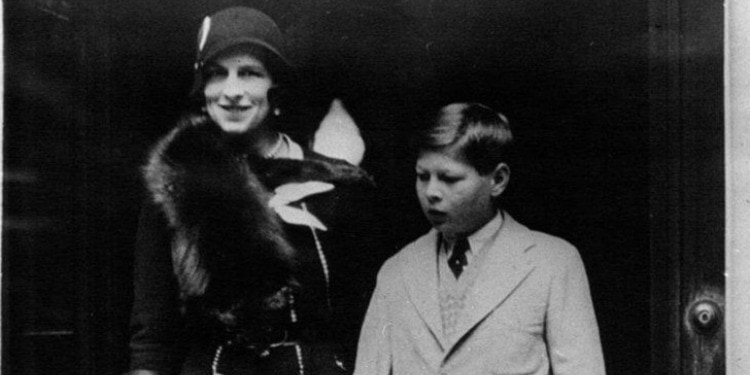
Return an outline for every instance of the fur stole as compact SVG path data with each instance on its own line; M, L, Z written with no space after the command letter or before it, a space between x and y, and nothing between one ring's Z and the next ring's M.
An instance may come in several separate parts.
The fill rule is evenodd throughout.
M173 233L171 250L174 272L178 281L181 299L186 302L197 302L201 309L228 325L244 324L241 320L261 316L266 312L286 307L288 293L299 287L295 281L296 252L285 236L280 219L267 204L272 194L268 190L287 182L321 181L337 185L372 181L362 170L345 162L317 156L303 160L273 159L250 159L235 151L220 128L206 116L195 115L187 117L155 145L143 170L147 188L153 200L162 210Z

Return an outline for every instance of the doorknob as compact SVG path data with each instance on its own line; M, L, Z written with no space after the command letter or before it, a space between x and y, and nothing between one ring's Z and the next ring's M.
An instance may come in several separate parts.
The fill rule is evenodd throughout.
M721 324L723 320L723 313L720 306L714 301L707 299L703 299L694 302L689 310L688 317L691 328L696 332L700 334L707 335L714 333Z

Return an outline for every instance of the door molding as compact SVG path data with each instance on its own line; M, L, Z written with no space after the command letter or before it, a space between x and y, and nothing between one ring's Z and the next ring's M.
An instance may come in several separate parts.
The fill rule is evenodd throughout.
M726 1L725 17L726 21L725 38L725 125L726 204L726 248L727 342L727 375L750 374L750 292L750 229L750 125L750 55L750 2L739 0Z
M698 330L692 323L690 313L697 303L707 300L715 304L722 315L724 308L725 227L724 112L723 70L724 10L722 2L698 0L650 0L649 5L649 33L650 177L651 320L652 374L724 374L724 324L714 330Z

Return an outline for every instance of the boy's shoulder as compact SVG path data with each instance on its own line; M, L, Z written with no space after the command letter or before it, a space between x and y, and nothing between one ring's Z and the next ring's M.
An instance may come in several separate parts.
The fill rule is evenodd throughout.
M544 249L563 249L565 251L576 250L575 246L566 240L562 238L548 233L530 229L530 235L537 248Z
M415 261L426 261L422 259L436 249L437 243L437 231L432 229L405 246L395 254L385 261L380 270L381 277L387 277L391 278L401 273L410 266L407 266Z
M567 268L581 264L582 260L579 252L575 245L564 239L555 235L540 231L528 228L515 222L521 226L522 230L526 232L523 236L527 238L528 246L523 252L527 262L538 267L554 269Z

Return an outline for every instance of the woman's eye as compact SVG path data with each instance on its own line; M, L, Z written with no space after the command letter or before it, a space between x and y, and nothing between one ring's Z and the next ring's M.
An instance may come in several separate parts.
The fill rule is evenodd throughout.
M243 77L260 77L262 76L262 72L252 69L243 69L238 72L238 76Z
M220 77L226 75L226 74L225 70L218 68L212 67L214 68L210 67L206 69L205 68L203 75L206 80Z

